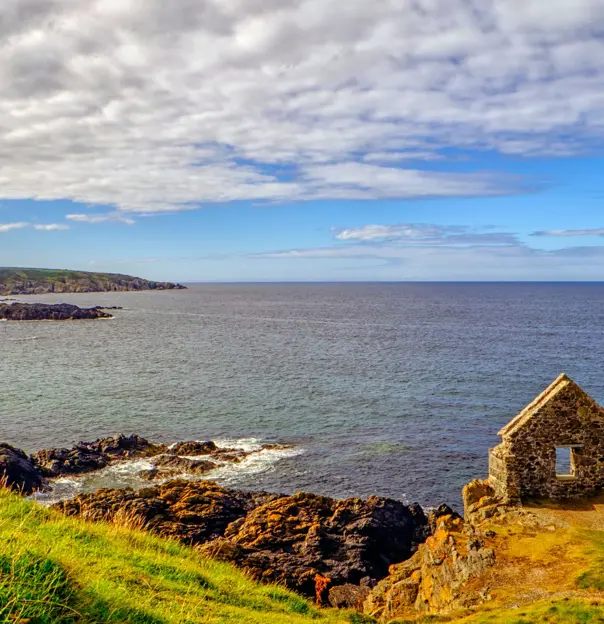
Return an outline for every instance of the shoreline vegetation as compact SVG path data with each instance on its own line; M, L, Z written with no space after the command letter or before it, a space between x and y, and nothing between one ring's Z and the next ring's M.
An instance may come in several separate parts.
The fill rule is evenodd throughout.
M473 481L464 488L464 518L444 505L426 515L420 507L377 497L338 500L309 493L291 495L233 490L210 481L194 480L220 462L239 462L254 451L220 448L213 442L183 442L172 445L154 444L134 434L79 443L71 449L52 449L29 455L7 444L0 444L0 543L0 621L159 624L186 622L190 624L318 621L327 624L403 624L411 622L445 622L485 624L597 624L604 620L604 494L581 501L558 503L538 501L514 508L498 500L488 481ZM135 458L146 458L155 465L148 473L149 488L103 489L46 507L18 496L50 487L53 479L84 474Z
M177 283L148 280L131 275L64 270L27 268L0 268L0 296L29 295L36 295L54 293L74 293L119 292L155 290L176 290L187 289L182 285Z

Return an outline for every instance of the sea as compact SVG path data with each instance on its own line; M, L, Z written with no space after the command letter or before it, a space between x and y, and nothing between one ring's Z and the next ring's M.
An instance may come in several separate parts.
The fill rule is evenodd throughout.
M460 509L462 485L487 474L488 449L498 443L497 431L562 372L566 372L597 400L604 403L604 283L275 283L271 284L191 284L183 291L20 296L19 301L66 302L83 306L122 306L111 320L60 322L0 322L0 440L31 452L121 433L137 433L153 441L213 440L225 447L258 450L266 443L283 443L287 448L258 451L239 464L222 466L206 476L228 486L291 493L302 490L338 497L382 495L429 508L444 503ZM49 502L102 486L143 486L135 475L145 461L122 463L92 476L58 481L52 491L39 497Z

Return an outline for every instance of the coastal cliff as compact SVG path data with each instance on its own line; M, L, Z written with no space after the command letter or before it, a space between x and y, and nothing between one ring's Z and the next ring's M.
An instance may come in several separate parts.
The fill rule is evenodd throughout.
M0 268L0 296L15 295L35 295L51 293L79 293L159 290L186 289L184 285L168 282L158 282L127 275L119 274L88 272L63 270L21 268Z
M50 511L0 489L0 537L7 546L0 554L0 621L23 621L23 614L47 607L57 610L57 617L39 620L47 622L188 622L198 624L223 621L295 623L310 619L343 624L398 624L414 622L445 622L471 624L596 624L604 619L604 494L577 501L536 501L513 507L499 498L489 481L473 481L464 488L464 518L444 504L426 515L419 506L381 498L338 500L303 492L293 495L241 491L190 478L225 462L243 461L250 452L219 447L214 442L182 442L174 445L154 444L134 434L79 443L71 449L49 449L29 456L14 447L0 443L0 476L7 486L22 492L45 491L56 478L73 477L142 457L153 465L145 478L159 483L140 489L103 489L58 503ZM26 600L29 611L18 612L20 586L28 596L53 594L45 582L57 578L70 590L53 600ZM104 618L96 601L90 601L90 587L103 589L107 613L119 613L119 619ZM89 617L66 620L70 608Z

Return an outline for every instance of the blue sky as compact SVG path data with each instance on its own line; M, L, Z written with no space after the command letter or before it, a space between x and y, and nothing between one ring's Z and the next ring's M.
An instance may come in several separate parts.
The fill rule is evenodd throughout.
M201 2L146 0L96 0L86 3L4 0L0 10L6 52L0 61L0 265L68 268L129 273L149 278L185 281L328 280L604 280L604 66L604 40L597 26L604 18L601 0L375 0L302 0L278 1L208 0Z

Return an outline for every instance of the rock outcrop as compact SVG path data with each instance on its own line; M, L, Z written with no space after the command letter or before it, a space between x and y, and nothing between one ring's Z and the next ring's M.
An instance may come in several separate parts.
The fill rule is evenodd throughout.
M119 435L115 437L99 439L93 442L80 442L71 449L58 448L40 451L31 456L31 459L45 477L54 478L64 475L83 474L104 468L113 461L157 455L166 451L167 445L156 445L137 435L126 436Z
M36 466L27 456L22 450L13 447L7 444L0 443L0 483L25 494L29 494L37 490L43 490L47 483Z
M250 455L275 446L268 445L252 451L237 449L220 448L213 442L200 442L196 441L182 442L171 446L153 443L137 435L118 436L99 439L93 442L80 442L72 448L58 448L39 451L29 457L22 451L5 444L0 446L6 456L4 462L8 466L10 453L10 485L28 492L46 487L47 481L68 475L81 475L103 469L115 462L141 458L149 459L153 466L140 472L139 476L144 480L165 479L184 474L195 476L202 475L226 463L238 463Z
M430 535L411 558L400 564L391 566L388 575L371 592L364 603L364 612L381 622L421 615L439 614L476 605L489 599L489 585L478 581L496 564L496 553L491 539L494 534L490 529L484 530L484 524L494 521L503 522L521 512L503 504L488 481L474 480L463 488L465 519L444 504L429 514Z
M56 503L55 508L70 516L76 515L92 520L111 520L117 517L128 517L135 523L139 523L147 529L161 535L176 538L188 544L200 544L222 536L230 524L244 517L253 509L279 496L263 492L244 492L222 487L212 482L176 480L164 484L135 491L131 489L102 489L90 494L82 494L73 499Z
M314 595L317 577L330 579L331 586L347 584L374 584L387 573L389 565L407 559L425 537L427 519L418 505L407 506L396 500L374 497L365 500L357 499L339 500L307 493L299 493L292 496L279 497L255 509L246 516L228 527L223 538L207 544L201 549L204 554L232 562L260 580L280 583L307 595Z
M244 492L222 487L210 481L194 482L178 480L136 491L104 489L59 503L55 507L68 515L76 515L93 520L108 520L124 516L153 532L199 546L202 554L234 563L259 580L280 582L309 596L315 596L316 578L329 579L325 588L348 584L358 586L330 594L330 600L339 604L360 603L373 585L388 572L388 565L408 559L425 535L428 522L419 505L407 506L397 501L380 498L338 500L306 493L287 496L262 492Z
M50 304L34 303L32 304L17 302L10 304L0 304L0 319L12 321L55 320L53 321L72 320L88 320L114 318L109 314L97 307L93 308L81 308L75 305L67 304Z
M388 622L396 618L404 618L412 615L441 613L463 607L467 607L483 601L485 597L480 589L474 589L470 581L483 573L495 564L495 553L473 527L456 514L439 516L436 520L436 530L409 560L391 567L389 575L374 588L364 603L364 612L382 622Z

